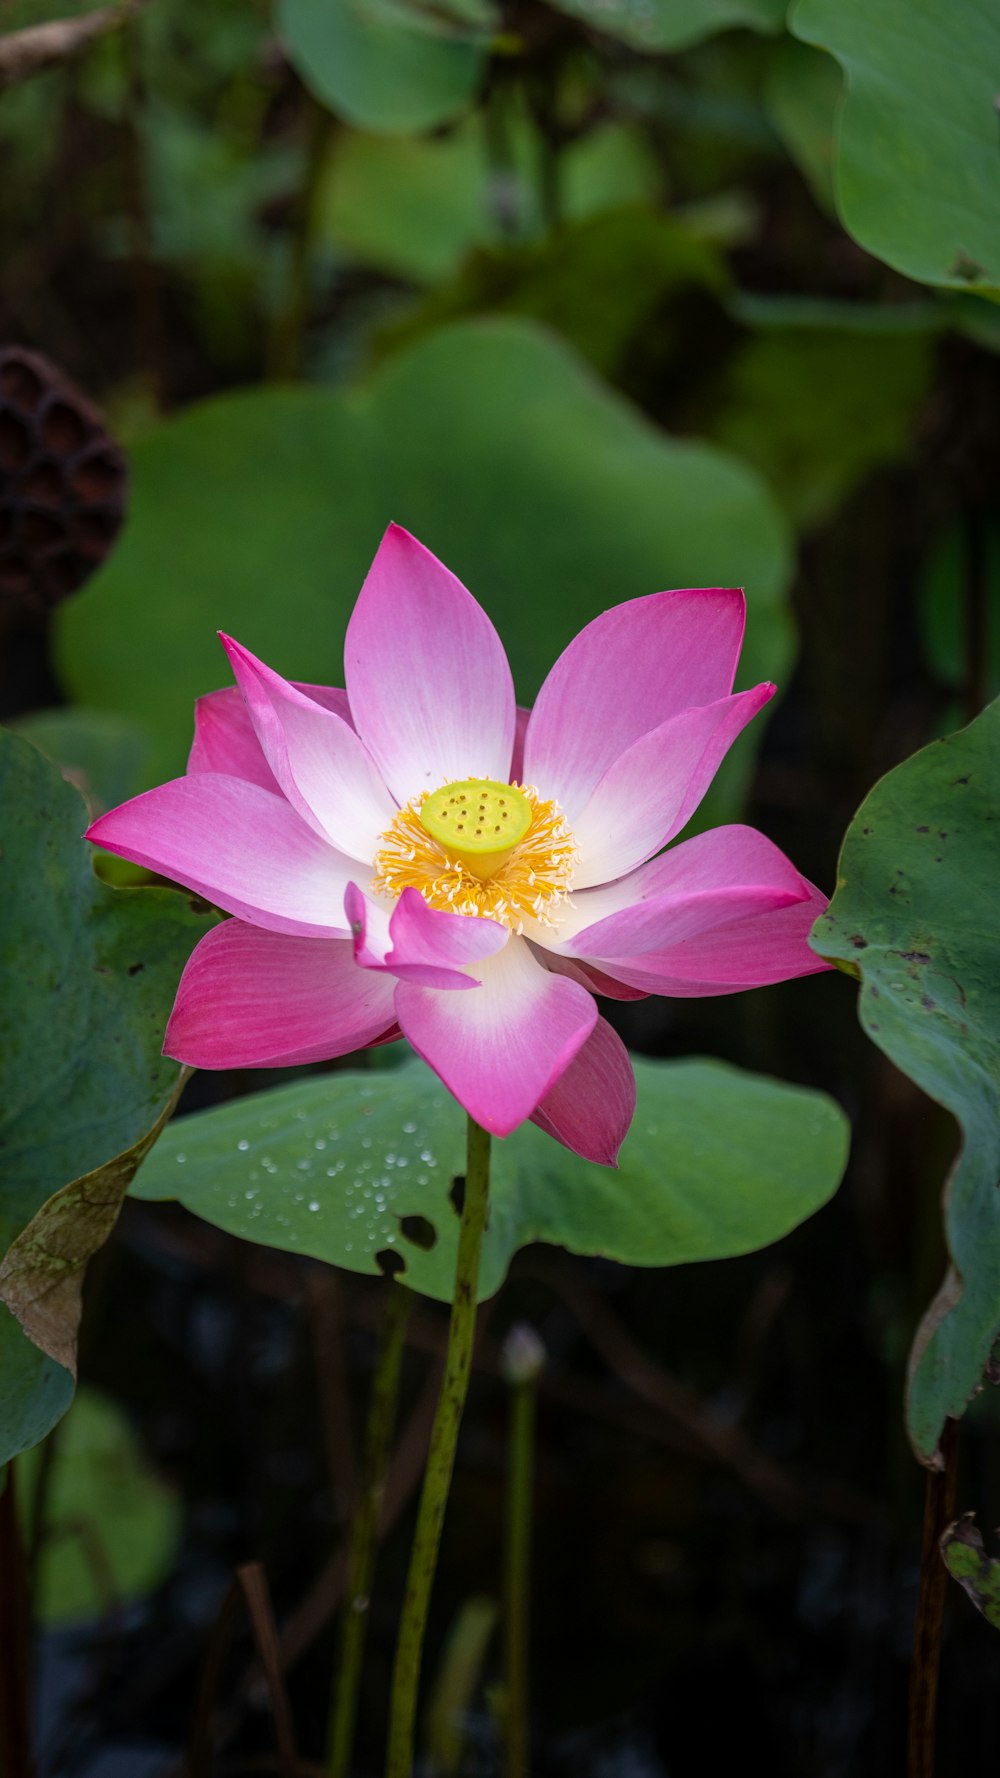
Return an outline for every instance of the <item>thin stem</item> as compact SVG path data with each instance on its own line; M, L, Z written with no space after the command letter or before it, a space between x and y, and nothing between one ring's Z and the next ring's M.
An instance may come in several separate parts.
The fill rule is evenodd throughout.
M470 1118L468 1122L467 1161L454 1289L442 1387L434 1421L400 1623L391 1693L386 1778L410 1778L413 1764L415 1724L423 1642L444 1517L455 1458L458 1433L468 1389L476 1321L476 1302L481 1249L488 1208L490 1136Z
M30 1641L25 1561L17 1509L14 1463L8 1463L5 1474L0 1471L0 1772L3 1778L34 1778L35 1766L32 1749L30 1701Z
M504 1582L504 1629L506 1778L527 1778L529 1770L529 1654L531 1545L536 1395L536 1376L514 1382L511 1393Z
M280 1778L297 1778L299 1763L295 1742L294 1724L281 1660L280 1647L268 1583L263 1565L255 1561L240 1565L236 1576L242 1593L268 1696L276 1743L277 1767Z
M337 1675L334 1689L327 1766L329 1778L348 1778L353 1747L370 1599L375 1566L380 1515L398 1403L400 1372L412 1294L398 1283L390 1282L373 1379L366 1433L362 1489L351 1527L348 1554L348 1577L341 1622Z
M959 1422L948 1418L941 1437L942 1468L927 1472L919 1593L915 1625L909 1701L907 1778L933 1778L935 1765L935 1727L941 1636L948 1577L940 1552L940 1537L955 1516Z

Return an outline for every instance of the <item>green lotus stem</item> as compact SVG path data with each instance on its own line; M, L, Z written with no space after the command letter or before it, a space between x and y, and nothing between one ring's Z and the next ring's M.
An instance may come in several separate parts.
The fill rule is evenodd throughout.
M376 1557L380 1514L398 1401L400 1371L411 1302L410 1291L390 1281L374 1371L367 1424L361 1492L352 1521L348 1549L348 1576L340 1633L337 1672L333 1694L327 1763L328 1778L348 1778L354 1740L363 1658Z
M504 1726L506 1778L528 1778L530 1761L529 1744L529 1666L531 1543L534 1478L535 1419L538 1377L544 1357L543 1347L530 1328L514 1326L504 1346L503 1365L511 1389L510 1406L503 1593L504 1629Z
M411 1778L421 1660L429 1603L455 1456L458 1434L468 1388L475 1330L479 1264L488 1208L490 1135L470 1118L468 1122L467 1162L452 1307L449 1324L444 1376L434 1421L400 1623L391 1692L386 1778Z

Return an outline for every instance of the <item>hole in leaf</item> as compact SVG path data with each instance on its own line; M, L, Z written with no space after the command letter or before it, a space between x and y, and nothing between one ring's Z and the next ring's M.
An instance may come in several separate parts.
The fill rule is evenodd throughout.
M464 1210L465 1180L464 1175L458 1175L453 1178L449 1192L449 1199L456 1214L461 1216Z
M400 1230L405 1239L425 1251L430 1251L437 1244L437 1232L430 1220L419 1214L413 1214L400 1217Z
M374 1256L375 1262L383 1275L388 1278L394 1278L406 1271L406 1261L403 1255L392 1249L386 1248L376 1252Z

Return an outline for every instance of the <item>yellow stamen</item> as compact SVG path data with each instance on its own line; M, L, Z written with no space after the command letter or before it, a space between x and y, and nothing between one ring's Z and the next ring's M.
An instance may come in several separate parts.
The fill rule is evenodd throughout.
M401 809L383 837L375 861L374 890L398 897L407 886L418 889L430 906L458 914L487 917L520 934L528 917L551 925L567 896L575 862L575 843L557 803L542 800L534 788L477 779L449 783L433 793L423 793Z

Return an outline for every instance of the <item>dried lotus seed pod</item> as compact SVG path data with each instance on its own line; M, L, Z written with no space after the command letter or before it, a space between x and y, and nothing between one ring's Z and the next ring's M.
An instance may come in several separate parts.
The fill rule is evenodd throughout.
M106 429L102 416L80 390L43 356L16 346L0 347L0 605L14 603L36 609L48 608L78 590L106 557L120 529L124 508L127 476L124 455Z

